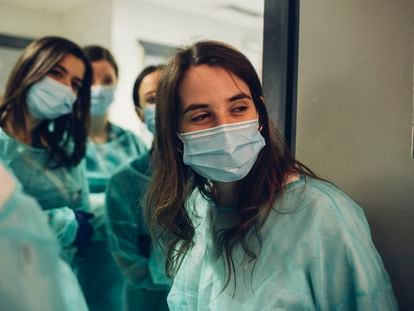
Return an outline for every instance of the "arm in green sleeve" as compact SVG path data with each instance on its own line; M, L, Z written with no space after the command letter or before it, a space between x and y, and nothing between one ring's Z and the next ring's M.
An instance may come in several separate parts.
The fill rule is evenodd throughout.
M75 216L75 212L68 207L62 207L43 211L47 217L49 225L53 231L56 235L60 245L64 248L68 247L74 243L76 236L77 231L79 226Z
M148 282L149 275L148 270L148 259L138 246L140 237L145 234L137 222L137 218L142 217L141 207L138 203L138 198L134 195L133 186L138 187L140 186L122 178L122 175L116 174L110 181L108 185L106 198L107 224L109 247L121 271L128 282L136 286L139 286Z

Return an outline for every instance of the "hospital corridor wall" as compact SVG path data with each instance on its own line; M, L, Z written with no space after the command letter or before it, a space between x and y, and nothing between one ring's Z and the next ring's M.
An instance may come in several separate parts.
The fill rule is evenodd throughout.
M364 209L370 224L374 241L381 255L392 282L401 310L414 310L414 293L412 289L414 248L414 161L412 157L413 131L413 56L414 2L410 0L351 0L343 1L321 0L300 0L297 79L296 156L318 174L335 183L357 201Z

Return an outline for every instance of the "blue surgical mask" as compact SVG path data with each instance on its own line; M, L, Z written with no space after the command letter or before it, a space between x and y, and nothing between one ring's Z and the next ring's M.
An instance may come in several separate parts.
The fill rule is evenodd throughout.
M257 119L238 123L227 124L208 129L179 134L180 139L183 141L184 147L183 162L200 175L212 181L229 182L237 181L242 179L249 173L253 166L261 149L265 146L265 140L258 130L259 124Z
M71 88L47 76L45 77L30 87L27 94L26 100L29 113L37 119L40 120L53 120L63 115L71 113L77 97Z
M98 85L96 86L92 86L91 91L91 108L90 112L92 117L100 117L104 115L108 111L109 107L113 101L116 88L115 86L104 86Z
M145 108L144 109L144 116L147 127L154 135L155 132L155 108L156 108L155 104L147 104Z

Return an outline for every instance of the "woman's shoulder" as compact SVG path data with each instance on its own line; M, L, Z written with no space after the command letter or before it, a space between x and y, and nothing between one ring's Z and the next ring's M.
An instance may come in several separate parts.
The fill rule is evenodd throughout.
M111 122L109 123L110 127L110 131L112 135L112 133L115 134L122 134L130 132L130 131L122 127Z
M331 183L321 180L306 176L302 176L300 179L286 186L281 196L275 202L273 208L275 219L281 215L288 215L290 221L301 223L305 226L305 224L311 224L313 229L318 228L330 227L332 232L338 233L344 230L369 230L365 215L363 210L357 203L341 190Z
M0 159L4 161L6 164L10 165L11 162L15 161L20 162L21 157L23 157L31 162L39 163L43 165L47 162L49 158L49 154L45 148L32 147L19 141L7 133L0 127Z
M145 184L149 183L151 178L151 174L149 174L148 168L150 164L150 155L147 153L135 159L134 159L118 168L117 170L110 179L109 183L109 187L114 188L121 187L125 187L126 185L130 185L133 187L137 187L137 184Z
M6 137L7 136L8 136L4 131L2 127L0 125L0 139L5 139Z
M110 136L114 137L118 137L126 135L127 136L137 137L140 138L137 135L130 130L120 126L113 123L110 123Z
M283 213L293 212L297 212L303 209L310 208L313 206L321 206L340 207L343 205L350 205L354 208L360 209L360 207L345 193L336 186L330 182L318 179L308 176L301 176L300 178L292 182L286 186L279 198L277 198L274 205L274 209Z
M0 127L0 144L3 144L7 142L10 143L8 142L13 142L17 143L17 140L15 139L7 133L6 133L2 127Z
M148 150L148 146L145 144L144 140L135 133L128 129L123 128L111 123L110 141L112 141L122 139L127 139L128 141L132 141L137 145L138 149L143 152Z

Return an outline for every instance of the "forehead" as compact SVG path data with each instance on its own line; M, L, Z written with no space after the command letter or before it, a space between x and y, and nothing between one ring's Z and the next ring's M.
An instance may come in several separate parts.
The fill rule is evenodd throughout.
M142 96L149 92L152 92L156 91L160 77L160 72L161 71L157 70L153 72L150 72L152 73L146 75L141 82L138 92L140 96Z
M85 66L82 60L72 54L67 54L59 61L57 65L64 67L68 73L69 74L73 76L75 76L79 78L82 78L85 72Z
M196 102L203 102L222 97L230 97L241 92L250 95L250 90L247 84L241 79L233 73L221 67L204 65L197 65L189 68L185 73L179 86L178 90L180 98L183 103Z
M100 60L98 61L93 61L92 64L91 62L94 74L95 75L100 75L98 76L107 75L116 75L115 70L111 64L106 60Z

